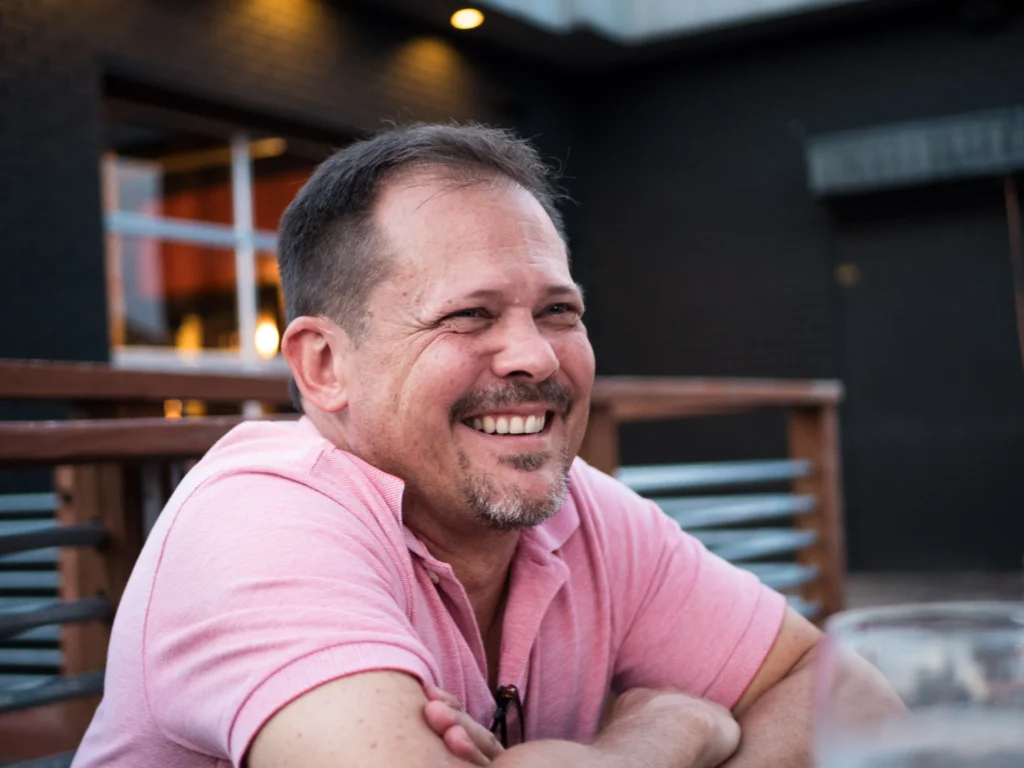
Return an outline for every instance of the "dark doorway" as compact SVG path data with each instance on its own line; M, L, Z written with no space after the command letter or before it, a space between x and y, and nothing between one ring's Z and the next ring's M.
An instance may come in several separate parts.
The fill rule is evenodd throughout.
M847 512L851 567L866 570L1019 569L1024 557L1024 371L1017 337L1006 212L1002 184L987 182L886 194L832 204L836 282L839 295L842 374L849 391L844 413Z

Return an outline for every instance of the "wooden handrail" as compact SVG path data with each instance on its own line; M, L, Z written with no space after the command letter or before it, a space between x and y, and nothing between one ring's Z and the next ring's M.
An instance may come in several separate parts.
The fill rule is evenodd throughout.
M158 418L139 418L22 422L0 422L0 466L15 466L92 463L107 461L186 458L200 457L231 429L243 421L242 417L227 416L178 420ZM294 416L270 417L293 421Z
M26 360L0 360L0 399L40 399L121 403L158 402L168 399L193 399L214 402L239 402L251 400L280 404L290 403L287 375L267 373L197 373L127 370L100 363L73 363ZM694 378L603 376L596 379L592 397L594 407L613 407L619 420L658 418L741 408L778 407L836 404L842 399L842 387L838 382L773 379Z
M290 403L287 376L282 374L254 373L237 373L225 374L127 370L100 363L78 363L23 360L0 360L0 399L85 401L120 403L159 402L169 399L192 399L210 402L236 403L251 400L283 405Z
M815 381L772 379L625 377L607 376L597 378L591 400L594 407L612 409L619 421L624 421L715 413L732 410L765 407L790 407L839 404L843 396L843 387L838 382L825 380Z

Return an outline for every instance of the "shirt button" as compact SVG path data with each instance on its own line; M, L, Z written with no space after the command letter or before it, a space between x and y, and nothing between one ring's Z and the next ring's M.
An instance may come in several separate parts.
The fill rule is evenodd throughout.
M440 580L439 575L435 571L431 570L427 570L428 577L434 585L438 585Z

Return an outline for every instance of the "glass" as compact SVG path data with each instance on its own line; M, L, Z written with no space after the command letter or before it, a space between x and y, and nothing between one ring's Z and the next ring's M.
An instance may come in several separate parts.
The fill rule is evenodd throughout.
M816 710L815 749L816 765L825 768L1005 768L1024 766L1024 603L942 603L929 605L897 606L838 614L829 621L816 676ZM879 697L865 692L879 689L878 672L901 702L879 705ZM874 685L864 683L874 675Z
M119 337L121 346L173 347L185 356L207 349L237 350L239 336L237 310L235 258L233 250L147 238L110 235L108 239L108 254L118 271L120 295L115 303L119 311L113 318L115 340Z
M304 143L293 140L287 141L279 137L259 138L250 142L250 155L253 166L253 204L254 226L258 231L277 232L282 214L320 162L330 154L328 150L307 147Z
M231 225L233 221L230 144L224 139L199 135L153 125L143 125L125 122L110 122L105 127L106 158L104 167L107 210L124 211L162 217Z

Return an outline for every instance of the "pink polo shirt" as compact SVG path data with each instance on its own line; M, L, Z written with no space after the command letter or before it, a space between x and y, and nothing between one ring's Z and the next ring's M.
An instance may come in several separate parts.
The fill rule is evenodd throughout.
M467 596L448 565L435 559L401 522L403 483L330 444L306 419L296 423L247 423L233 430L184 478L150 535L129 582L113 626L104 698L73 764L77 768L209 768L240 764L253 737L276 711L314 687L343 676L371 670L401 670L456 694L476 720L489 726L496 704L487 683L484 649ZM526 739L555 738L583 741L594 737L607 690L670 686L731 706L739 699L771 648L785 609L784 598L707 551L653 505L578 459L572 467L567 502L556 516L523 535L512 565L499 662L499 683L517 685L523 696Z

